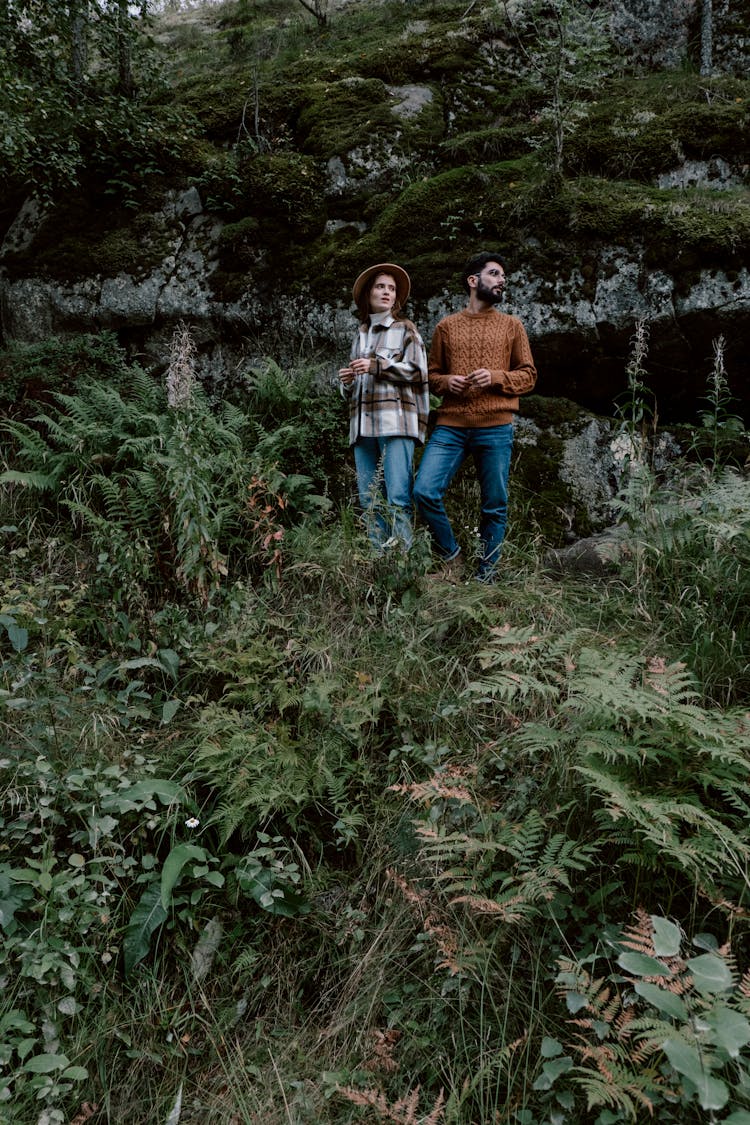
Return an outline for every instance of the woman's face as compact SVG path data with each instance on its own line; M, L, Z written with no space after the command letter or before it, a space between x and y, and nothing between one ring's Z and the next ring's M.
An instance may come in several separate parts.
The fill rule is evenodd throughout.
M377 274L373 282L369 297L370 311L374 313L386 312L392 309L396 301L397 288L394 277L386 273Z

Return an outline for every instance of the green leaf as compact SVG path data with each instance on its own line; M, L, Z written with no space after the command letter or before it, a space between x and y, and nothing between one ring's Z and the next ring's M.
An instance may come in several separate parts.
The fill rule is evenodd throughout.
M705 1022L714 1032L716 1041L733 1058L739 1057L741 1049L750 1042L750 1023L744 1016L730 1008L721 1005L713 1009L705 1018Z
M682 934L680 929L677 925L658 915L650 915L653 928L653 935L654 949L657 957L672 957L677 955L680 950Z
M724 1082L711 1076L704 1067L703 1062L697 1050L678 1040L666 1040L662 1048L673 1067L695 1086L699 1102L702 1108L708 1110L719 1110L725 1106L729 1098L729 1090Z
M698 1087L704 1078L704 1071L700 1055L696 1049L687 1045L683 1041L667 1039L661 1046L673 1068L689 1079Z
M181 700L177 699L172 699L164 703L162 709L162 716L161 721L163 725L168 724L174 717L181 705Z
M706 1110L720 1110L726 1105L729 1098L729 1090L725 1082L720 1079L714 1078L705 1073L702 1080L697 1086L698 1099L702 1108Z
M238 868L237 875L238 883L243 891L251 896L261 908L274 915L286 917L293 917L309 913L310 907L303 895L286 887L276 886L272 872L267 869L259 869L250 873Z
M69 1067L63 1072L62 1077L65 1079L73 1081L85 1081L89 1077L88 1072L84 1067L76 1066Z
M728 990L732 987L732 975L725 961L719 957L711 954L704 954L687 961L687 966L692 975L696 988L702 993L712 994Z
M143 802L151 800L157 796L163 805L169 805L182 800L183 794L182 788L175 783L164 779L151 779L138 782L126 789L118 792L113 796L122 797L135 802Z
M557 1040L544 1036L541 1047L541 1053L544 1058L552 1058L561 1054L563 1049L561 1044Z
M28 642L28 630L22 627L17 625L13 618L7 617L4 622L7 634L11 644L15 651L19 653L26 649Z
M642 953L636 952L625 952L620 955L617 960L618 965L626 971L636 976L661 976L668 977L672 975L667 965L661 961Z
M170 905L173 889L178 880L185 865L192 860L205 863L208 857L204 848L186 842L176 846L171 850L164 863L161 875L161 908L166 912Z
M724 1120L723 1125L750 1125L750 1112L739 1110L732 1113L726 1118Z
M70 1065L69 1059L65 1055L41 1054L33 1057L23 1064L23 1071L27 1073L43 1074L62 1069Z
M659 1011L683 1022L687 1020L688 1016L687 1009L682 999L677 995L652 983L640 981L634 983L635 992Z
M550 1060L543 1065L542 1072L533 1083L533 1089L541 1091L551 1089L554 1083L560 1075L571 1069L573 1065L573 1059L569 1056L565 1056Z
M173 680L176 680L178 676L180 661L178 654L174 650L167 648L158 650L157 656L160 663L165 671L170 675Z
M565 999L567 1008L571 1014L575 1014L588 1005L588 1000L586 996L575 991L571 991L566 993Z
M151 935L166 921L167 914L161 904L161 895L160 886L155 883L149 886L143 894L130 919L123 938L124 975L129 976L133 969L149 952Z

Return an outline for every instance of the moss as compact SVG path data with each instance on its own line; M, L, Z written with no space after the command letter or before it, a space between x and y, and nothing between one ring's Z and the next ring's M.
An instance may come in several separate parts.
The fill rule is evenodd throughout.
M345 152L358 145L378 130L394 125L388 102L389 96L385 85L381 80L356 78L337 82L319 83L307 87L307 106L300 114L298 125L300 143L307 152L322 156Z
M324 186L322 175L316 163L308 157L294 152L260 155L251 160L247 168L246 189L253 214L280 218L287 224L295 237L307 237L320 230L325 223Z
M571 531L578 537L590 535L594 529L586 510L572 498L570 487L559 478L559 469L562 459L564 444L562 439L550 433L541 433L536 445L517 446L514 452L510 492L512 521L530 525L549 546L558 547L565 544Z
M5 255L4 261L9 277L41 276L66 281L97 274L107 277L126 272L138 277L144 276L161 263L167 252L167 235L152 215L113 209L98 209L88 198L71 196L67 201L54 209L40 227L31 245L23 252Z
M608 92L608 97L593 104L566 145L565 160L568 171L598 173L602 175L649 181L659 174L674 169L685 155L697 158L721 157L746 163L750 155L750 83L734 79L704 81L697 78L666 81L662 79L632 80L618 84Z
M682 255L680 265L689 266L691 253L695 266L706 266L707 260L724 263L740 259L750 243L750 200L744 191L711 193L697 189L663 190L632 184L593 179L580 179L565 186L564 194L570 217L570 225L577 235L611 241L631 241L636 231L646 242L649 264L674 267L677 255Z
M373 236L383 245L394 251L408 246L410 253L416 255L434 252L436 242L447 247L469 240L475 243L480 238L493 238L505 225L502 209L503 196L512 201L529 168L522 162L506 162L482 167L471 165L456 168L409 186L384 212L374 227Z
M539 129L524 123L515 125L499 126L495 125L461 134L444 141L441 146L441 153L445 163L460 164L513 160L528 154Z

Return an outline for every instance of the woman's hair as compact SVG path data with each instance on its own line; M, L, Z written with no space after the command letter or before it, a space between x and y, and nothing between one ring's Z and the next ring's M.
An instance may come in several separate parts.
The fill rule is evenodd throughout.
M474 275L479 275L489 262L497 262L505 270L507 269L505 261L502 256L498 253L483 251L470 258L466 263L462 271L462 282L465 292L469 295L470 289L468 282L468 277Z
M372 288L377 279L382 276L390 276L395 283L397 279L385 269L372 275L363 286L358 298L356 304L362 323L366 323L370 315L370 296ZM395 302L391 310L392 314L396 320L404 319L397 297Z

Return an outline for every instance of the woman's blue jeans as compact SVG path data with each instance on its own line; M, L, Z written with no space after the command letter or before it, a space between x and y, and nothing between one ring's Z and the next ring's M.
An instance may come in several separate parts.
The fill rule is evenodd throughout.
M499 557L507 525L508 480L513 440L512 423L484 428L463 428L438 425L430 438L421 461L414 486L414 497L419 513L428 525L436 551L446 561L455 557L460 549L447 516L443 500L451 481L467 457L473 456L481 492L481 512L479 530L483 546L477 577L484 581L490 581Z
M413 543L412 508L412 471L415 441L406 437L366 437L358 439L354 445L354 452L359 498L364 515L369 540L377 552L388 542L394 539L407 551Z

